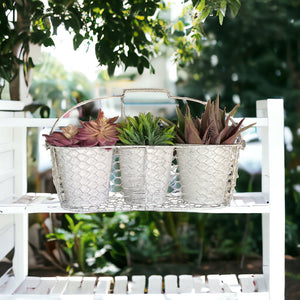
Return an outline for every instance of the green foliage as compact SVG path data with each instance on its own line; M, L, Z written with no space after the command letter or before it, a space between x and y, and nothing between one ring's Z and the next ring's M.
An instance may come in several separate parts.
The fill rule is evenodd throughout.
M292 147L286 150L286 181L286 213L288 236L294 236L287 239L286 249L291 253L296 254L300 252L297 248L300 238L299 232L300 224L300 196L299 192L300 172L300 137L298 133L300 126L299 116L300 98L300 83L298 79L300 75L300 16L299 1L283 1L254 0L256 1L243 1L240 11L236 18L226 17L222 27L218 26L217 18L208 18L203 26L207 38L201 42L202 51L200 57L194 53L190 61L181 61L183 67L179 72L179 80L177 86L178 93L198 99L215 96L219 93L225 106L230 107L234 106L233 99L241 101L239 111L242 115L255 116L255 101L260 99L275 98L283 98L285 107L285 126L289 127L293 135ZM197 114L201 109L194 104L190 109Z
M5 0L1 2L0 19L1 30L0 33L0 76L9 82L16 76L19 64L23 64L23 68L26 80L28 80L29 70L34 66L31 58L29 54L30 43L48 46L54 45L53 41L50 37L50 30L51 26L47 15L45 15L45 7L43 1L34 0L17 1Z
M46 1L32 0L17 1L5 0L1 2L0 21L1 28L0 37L0 77L10 82L17 75L19 65L23 64L26 81L28 78L28 72L34 65L30 55L30 43L53 47L54 43L52 36L57 34L57 27L64 26L73 36L73 46L75 50L85 41L96 41L95 52L100 65L108 66L108 75L113 75L116 67L122 63L126 68L135 67L140 75L146 68L154 72L150 60L158 51L157 45L162 43L169 44L167 35L168 31L167 21L159 14L166 9L164 2L159 0L98 1L80 0L72 1L50 0ZM198 45L198 37L202 35L202 23L208 15L217 15L222 25L228 3L231 10L235 15L239 7L239 0L220 0L216 1L208 0L193 1L193 5L189 7L190 12L195 11L194 16L190 19L190 24L193 29L191 34L185 32L185 27L181 21L174 27L182 36L188 35L193 40L192 44ZM182 41L177 44L186 48ZM22 49L17 55L19 46Z
M175 135L174 126L162 126L159 118L154 116L150 113L145 114L141 113L137 116L133 117L128 117L122 122L118 128L120 141L125 145L173 145L173 140Z
M101 228L102 224L102 217L95 214L93 215L75 215L72 217L66 213L65 215L68 225L66 229L62 228L56 228L55 232L47 235L48 241L58 241L68 258L69 263L66 269L71 275L79 271L89 274L95 274L102 273L104 269L107 274L114 274L118 269L106 261L104 257L105 253L110 250L109 246L105 245L101 237L102 232Z
M235 259L247 254L256 255L261 253L261 233L255 225L260 223L260 216L252 216L246 239L244 231L248 222L244 215L235 215L228 219L226 215L211 214L157 212L116 212L105 214L76 214L72 216L66 216L67 223L65 227L56 229L54 234L48 235L49 240L58 240L69 260L69 272L82 272L86 274L122 274L130 272L138 265L173 263L189 263L198 268L203 260L226 258ZM160 271L164 272L161 266Z
M220 25L222 25L225 16L228 12L227 7L229 7L231 13L230 16L236 16L239 10L241 5L239 0L194 0L191 5L190 1L185 1L186 4L178 21L172 26L168 36L168 44L173 45L175 53L174 59L181 67L189 63L194 63L196 57L199 57L204 47L203 43L207 38L207 33L204 25L208 16L209 18L217 17Z

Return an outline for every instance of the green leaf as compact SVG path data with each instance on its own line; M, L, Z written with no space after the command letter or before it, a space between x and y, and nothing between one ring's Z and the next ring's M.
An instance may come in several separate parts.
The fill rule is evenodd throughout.
M72 218L67 214L65 216L69 224L69 226L68 226L70 229L72 231L74 227L74 222Z
M206 7L202 10L201 16L200 14L199 19L203 22L204 22L210 13L210 8Z
M226 0L222 0L220 4L220 12L221 12L224 17L226 13L227 1Z
M199 12L202 12L205 7L205 0L201 0L199 4L196 8Z
M180 19L173 27L174 32L176 30L180 31L184 31L184 24Z
M52 38L48 37L50 38L45 38L42 42L42 44L46 47L55 46L55 44Z
M73 41L73 46L74 50L78 49L78 48L81 44L83 42L84 38L81 34L78 33L74 36Z
M137 67L138 73L141 75L142 74L144 69L144 65L141 63L139 63Z
M237 15L240 8L241 4L239 0L229 0L229 5L230 9L234 16L235 17Z
M112 63L108 64L108 74L111 78L114 74L114 73L116 65L115 63Z
M217 14L219 18L219 24L222 25L223 23L224 16L223 15L219 10Z

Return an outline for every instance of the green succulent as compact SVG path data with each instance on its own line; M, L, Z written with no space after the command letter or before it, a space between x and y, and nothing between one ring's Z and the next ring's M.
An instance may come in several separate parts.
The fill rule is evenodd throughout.
M156 117L150 113L145 114L141 113L137 116L133 117L126 117L126 119L120 123L117 129L119 133L118 137L123 145L174 145L173 141L175 136L175 126L173 125L163 126L159 117Z

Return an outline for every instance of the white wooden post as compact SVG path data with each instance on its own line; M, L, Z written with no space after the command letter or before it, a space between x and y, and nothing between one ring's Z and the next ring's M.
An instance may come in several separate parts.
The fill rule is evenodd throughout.
M263 242L263 271L266 277L266 284L269 290L270 300L284 299L285 275L285 259L284 255L285 251L285 204L284 181L284 124L283 103L283 99L270 99L257 102L257 117L268 117L268 126L262 129L262 191L270 202L270 213L262 214Z

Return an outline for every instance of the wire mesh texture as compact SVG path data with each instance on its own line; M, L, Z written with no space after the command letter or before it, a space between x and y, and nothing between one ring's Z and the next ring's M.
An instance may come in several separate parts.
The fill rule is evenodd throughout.
M170 146L123 146L80 148L56 147L50 146L53 164L53 178L62 207L74 211L88 212L121 210L153 210L157 208L188 207L216 207L229 205L233 195L237 177L237 165L240 145L231 145L212 147L212 145L179 145L174 147Z
M98 147L56 147L48 145L51 152L53 179L62 207L69 210L85 212L121 210L155 210L156 208L217 207L229 205L233 195L238 173L238 162L239 150L244 147L244 142L240 135L237 144L231 145L189 145L183 144L172 146L120 146ZM157 89L130 89L123 91L123 95L115 96L108 96L88 100L75 105L61 116L53 125L51 132L57 127L58 122L73 110L86 104L106 99L117 98L121 99L121 109L122 119L125 119L125 98L130 94L140 95L144 92L152 97L163 97L173 100L194 101L205 106L206 102L191 98L171 96L169 90Z

